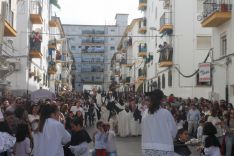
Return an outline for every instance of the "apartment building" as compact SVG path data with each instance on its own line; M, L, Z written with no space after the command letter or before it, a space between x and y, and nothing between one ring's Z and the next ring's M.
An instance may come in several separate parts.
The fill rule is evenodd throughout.
M117 51L117 45L120 40L120 35L122 35L127 26L128 18L128 14L116 14L116 25L75 25L65 24L63 25L66 36L68 36L69 40L69 47L73 54L75 62L75 72L74 70L75 78L75 91L81 91L85 89L92 88L91 86L102 89L107 91L109 89L111 73L110 69L112 56Z
M0 97L4 96L4 97L8 96L10 92L9 92L10 82L11 81L7 80L7 77L15 72L17 72L19 66L19 61L15 59L10 61L9 59L13 56L15 52L12 46L13 43L12 38L16 37L17 32L16 31L16 21L17 5L17 1L15 0L10 1L6 0L1 0L0 3L0 8L1 12L0 14L1 18L0 23L0 44L1 48L0 55Z
M148 63L152 61L152 57L149 53L147 55L147 46L146 39L144 35L146 30L145 18L140 18L136 19L133 19L132 21L126 30L124 35L120 42L117 54L121 55L119 63L120 64L120 68L114 70L120 71L119 78L119 82L118 91L120 92L131 91L140 92L138 93L143 92L143 85L146 78L147 73L146 72L146 62L148 61ZM146 60L145 60L148 56L151 60ZM118 74L114 74L115 76Z
M212 28L212 45L213 49L212 54L212 71L213 79L212 96L214 100L218 100L223 99L229 102L234 103L234 69L233 59L234 53L234 46L232 41L234 37L234 21L233 0L205 0L203 4L203 11L200 17L201 25L205 28Z
M55 80L57 70L56 55L60 52L62 53L61 49L56 47L62 36L63 32L59 18L55 16L56 8L52 1L32 0L28 0L24 1L9 1L7 2L15 2L15 7L17 11L13 14L16 20L14 26L17 31L14 38L9 38L8 42L12 45L9 46L12 50L12 54L10 58L9 56L9 61L15 62L15 67L16 71L7 77L7 81L11 82L10 86L11 94L21 96L26 95L40 88L48 89L53 92L57 91L56 90L56 84L52 82L54 78ZM56 37L50 34L62 34L60 35L56 35L57 39ZM8 6L13 6L9 4ZM60 48L61 46L61 41L60 43ZM50 72L53 71L54 73Z
M211 91L211 81L207 82L199 82L199 64L205 61L210 63L210 57L206 58L209 55L211 46L211 29L202 27L197 17L202 13L203 5L203 0L194 1L180 0L181 1L173 0L139 0L139 4L138 9L144 12L144 20L143 25L145 25L144 29L139 29L143 34L144 32L147 45L147 54L151 54L153 56L148 57L146 65L147 71L147 77L144 83L144 91L149 92L156 88L162 89L166 95L173 94L177 96L185 98L190 97L204 97L208 98ZM152 61L147 62L151 57Z

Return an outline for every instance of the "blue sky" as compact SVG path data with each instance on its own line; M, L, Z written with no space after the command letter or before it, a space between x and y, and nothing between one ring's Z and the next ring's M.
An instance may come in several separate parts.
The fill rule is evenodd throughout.
M63 24L73 24L94 25L100 25L111 24L115 24L115 17L116 13L120 13L129 14L129 23L130 23L132 19L140 17L142 17L142 13L138 10L138 6L139 0L59 0L59 3L61 7L61 9L58 15L60 17Z

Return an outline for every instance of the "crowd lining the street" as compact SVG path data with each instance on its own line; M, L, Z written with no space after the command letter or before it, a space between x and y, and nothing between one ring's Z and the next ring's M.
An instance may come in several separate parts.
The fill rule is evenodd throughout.
M197 145L198 149L203 155L212 156L230 156L234 155L234 112L233 105L224 100L216 101L212 101L202 98L184 99L171 95L167 97L159 90L153 92L140 95L132 92L122 93L110 92L106 94L99 91L86 92L82 93L69 92L58 98L53 100L48 99L44 100L40 100L36 103L22 97L2 99L1 103L0 118L0 156L26 156L30 155L39 156L88 156L90 151L90 147L89 143L93 142L93 149L92 154L99 156L117 156L117 150L115 140L116 134L120 137L137 136L142 135L142 155L147 156L178 155L187 156L192 155L188 145ZM91 137L86 130L93 126L97 129Z

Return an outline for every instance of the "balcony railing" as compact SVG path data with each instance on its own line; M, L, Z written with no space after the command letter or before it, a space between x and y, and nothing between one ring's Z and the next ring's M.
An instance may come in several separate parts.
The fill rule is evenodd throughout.
M146 56L147 48L147 44L146 43L144 44L140 44L138 48L138 57L145 57Z
M13 37L17 36L16 35L16 31L13 27L14 23L14 13L11 11L9 11L8 4L6 2L2 2L2 6L3 4L2 8L6 7L4 8L6 9L2 9L6 12L3 13L5 21L4 24L4 36Z
M57 43L55 38L51 39L50 39L48 43L48 48L55 49L57 48Z
M57 71L56 64L54 61L50 61L48 65L48 74L56 74Z
M171 32L173 28L172 21L172 13L170 12L167 12L163 13L163 14L160 18L160 28L159 32L162 33L166 31L170 33Z
M146 76L146 70L140 68L139 70L138 68L138 81L142 81L145 80Z
M30 49L30 53L29 53L32 59L33 58L40 58L42 57L41 48L42 37L40 33L38 32L33 31L31 35L30 36L30 44L29 42Z
M85 48L87 47L83 48L82 47L82 52L87 53L104 53L105 49L104 51L104 48L95 48L91 47Z
M30 10L30 18L32 23L35 24L41 24L43 23L42 14L42 9L41 2L38 0L36 1L31 1Z
M173 58L173 48L169 45L165 45L161 47L159 47L161 48L157 51L160 52L159 62L159 66L162 67L169 67L173 65L173 60L172 62Z
M57 27L58 25L58 17L54 16L52 16L49 22L49 26L52 27Z
M203 20L201 23L203 27L216 27L222 24L231 19L231 17L232 5L231 0L206 0L203 4Z
M147 0L139 0L139 4L138 9L143 11L146 10L147 6Z
M147 22L146 18L144 18L140 20L139 23L139 28L138 33L144 34L145 32L146 34L147 28L146 30Z
M83 35L88 34L86 35L95 34L100 35L105 34L105 31L99 30L83 30L82 33Z
M84 39L83 38L82 43L86 44L84 43L95 44L104 44L104 39L90 38L92 39Z
M126 83L130 83L131 79L131 77L126 77Z

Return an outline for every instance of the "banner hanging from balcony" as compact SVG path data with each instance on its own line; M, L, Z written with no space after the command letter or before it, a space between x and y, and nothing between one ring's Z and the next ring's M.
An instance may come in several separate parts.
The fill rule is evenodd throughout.
M209 63L200 63L199 66L199 82L210 82L211 80L211 64Z

